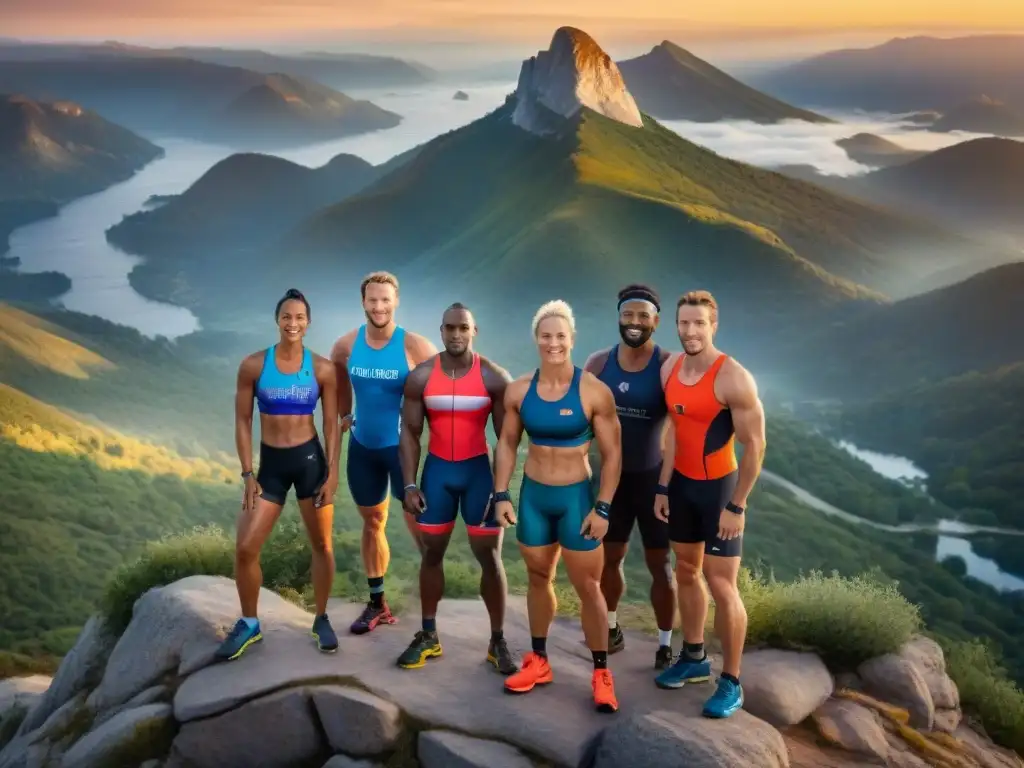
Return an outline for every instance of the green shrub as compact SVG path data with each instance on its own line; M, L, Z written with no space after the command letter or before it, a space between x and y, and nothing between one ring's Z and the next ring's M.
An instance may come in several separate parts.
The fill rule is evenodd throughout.
M995 742L1024 755L1024 693L1009 679L990 645L977 639L966 641L955 641L939 636L934 637L942 645L945 656L947 673L958 687L963 711L979 717L986 731Z
M748 643L790 649L815 651L831 669L849 669L870 658L897 650L922 626L918 608L903 597L895 585L871 573L849 579L835 574L827 577L816 571L791 582L777 582L772 579L761 579L744 569L741 573L740 585L748 615Z

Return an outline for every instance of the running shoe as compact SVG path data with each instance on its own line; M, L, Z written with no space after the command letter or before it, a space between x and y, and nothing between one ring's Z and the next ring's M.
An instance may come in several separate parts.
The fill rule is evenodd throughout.
M442 649L437 632L418 631L415 635L413 640L408 647L400 656L397 661L397 665L402 668L409 669L420 668L425 666L427 659L442 656Z
M496 641L492 640L489 646L487 656L487 661L493 665L499 673L506 675L510 675L518 672L518 666L513 659L509 650L505 639L502 638Z
M215 658L223 661L234 660L240 657L249 646L262 640L262 636L259 623L251 628L245 620L240 618L215 653Z
M686 683L701 683L709 681L711 673L710 661L706 658L702 661L694 661L689 658L681 651L674 664L663 671L656 677L655 682L659 688L670 689L682 688Z
M397 623L397 619L392 614L385 600L379 608L370 603L368 603L361 615L352 624L350 628L351 633L359 635L365 634L373 630L379 624L385 624L392 625Z
M592 678L592 686L595 705L597 710L604 713L615 713L618 709L618 703L615 695L612 675L609 669L595 669Z
M744 699L742 685L720 676L715 693L704 704L702 713L704 717L720 719L727 718L743 707Z
M312 628L311 634L317 641L319 650L326 653L332 653L338 650L338 640L335 632L328 618L327 613L315 618Z
M669 646L661 646L657 649L654 665L654 670L664 670L671 666L673 662L673 657L672 648Z
M620 626L616 625L614 628L609 628L608 654L612 654L620 651L625 648L625 638Z
M517 673L511 675L506 679L504 684L506 692L519 694L531 691L535 686L548 684L553 681L553 673L547 657L531 652L524 655L522 667Z

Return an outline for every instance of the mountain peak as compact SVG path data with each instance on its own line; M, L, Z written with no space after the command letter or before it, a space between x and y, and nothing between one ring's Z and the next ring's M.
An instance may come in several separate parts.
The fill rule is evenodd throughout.
M585 107L619 122L636 127L644 127L641 114L616 64L592 37L582 30L565 26L555 31L548 49L523 62L515 95L516 105L512 118L516 125L530 132L541 134L550 132L550 114L567 118L572 117Z

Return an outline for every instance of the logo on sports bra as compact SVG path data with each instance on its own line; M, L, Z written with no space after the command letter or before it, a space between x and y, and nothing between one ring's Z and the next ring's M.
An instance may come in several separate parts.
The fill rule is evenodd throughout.
M559 414L562 416L570 416L573 414L573 410L569 408L561 408Z
M269 400L281 400L292 399L302 401L308 400L312 393L312 387L305 387L294 385L288 387L276 387L262 388L261 393Z
M676 414L680 415L684 414L685 410L685 406L681 404L675 404L673 407Z

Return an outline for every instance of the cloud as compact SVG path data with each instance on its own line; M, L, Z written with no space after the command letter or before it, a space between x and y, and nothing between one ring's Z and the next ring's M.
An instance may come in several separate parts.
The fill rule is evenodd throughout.
M826 116L841 121L835 124L819 124L800 121L788 121L776 124L762 125L747 121L727 121L712 123L698 123L686 121L662 121L664 125L682 136L723 156L762 167L776 167L782 165L812 165L824 174L848 176L873 170L850 159L844 150L835 144L836 140L864 132L885 138L908 149L933 150L959 143L977 135L958 133L933 133L892 116L828 112Z

